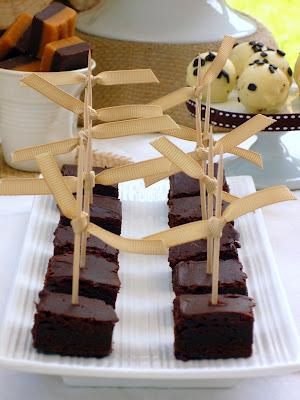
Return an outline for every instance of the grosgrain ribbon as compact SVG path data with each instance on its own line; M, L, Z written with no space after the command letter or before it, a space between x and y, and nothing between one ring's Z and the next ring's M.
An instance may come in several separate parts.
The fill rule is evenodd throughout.
M92 77L93 84L97 84L106 86L134 84L159 83L159 81L151 69L136 69L132 70L124 70L108 71L104 71ZM83 84L87 83L87 78L85 74L77 72L71 71L66 71L64 72L47 72L35 73L40 77L47 80L56 86L64 85ZM23 79L23 82L21 82L22 86L27 86Z
M214 146L214 155L220 154L220 149L223 148L224 153L228 152L244 158L256 165L262 167L262 157L258 154L254 152L236 147L238 145L267 127L274 123L275 119L258 114L230 132L216 142ZM156 177L155 174L144 179L146 186L150 186L158 181L174 174L181 170L173 164L170 168L169 165L163 174L163 169ZM189 153L193 158L200 159L207 159L207 150L198 146L196 152Z
M66 109L77 114L83 114L84 110L84 103L80 100L54 85L48 80L37 74L32 74L22 79L23 82L45 96L52 101ZM161 107L154 105L125 105L112 107L108 107L97 110L90 108L90 117L95 120L100 120L105 122L116 121L126 119L154 117L162 115L162 111ZM169 129L173 129L172 125Z
M120 182L124 182L129 180L143 178L147 186L176 173L180 172L180 168L173 164L165 156L157 158L111 169L102 172L96 176L96 183L109 184L114 184ZM242 156L246 157L246 153L249 156L248 160L253 162L255 164L261 166L262 162L261 156L256 153L241 149L231 146L236 146L274 122L275 121L271 118L259 114L254 117L229 133L215 143L214 150L214 155L218 155L220 153L220 149L223 148L224 152L231 152L238 153ZM200 148L198 152L196 151L188 153L194 160L207 159L207 151Z
M113 85L136 84L159 83L159 81L151 69L137 69L133 70L127 70L105 71L101 72L97 75L92 77L92 79L96 84L105 85Z
M205 74L201 75L198 87L195 89L198 90L205 87L213 82L217 78L227 61L229 57L233 47L235 43L235 39L230 36L225 36L219 48L216 56L208 69ZM195 97L198 98L199 94L195 92Z
M92 137L96 139L106 139L126 136L143 134L159 132L165 129L176 129L179 127L171 117L167 115L162 116L145 118L134 119L108 123L97 125L92 127Z
M134 120L130 123L125 121L120 125L117 123L106 125L104 124L94 127L94 136L98 138L118 137L118 135L125 136L132 134L138 134L140 129L145 133L150 133L156 130L160 123L175 125L175 129L159 129L160 132L187 140L191 140L196 141L196 131L191 128L180 126L179 127L172 121L169 118L165 119L163 115L163 120L154 118L148 118L141 129L142 119L138 122ZM273 123L273 119L259 114L233 130L215 143L214 151L214 155L219 154L220 147L223 146L225 152L229 152L244 158L258 166L262 166L262 160L261 156L254 152L236 147L236 146ZM13 161L21 161L34 160L37 155L45 152L49 152L54 155L64 154L73 150L78 146L79 138L71 138L43 145L25 148L17 150L12 154ZM161 169L156 172L157 176L153 173L151 178L147 176L147 186L159 180L174 174L180 170L177 167L168 163L161 163L161 158L148 161L153 164L158 161ZM207 151L200 147L198 155L194 152L188 154L196 159L207 159ZM142 175L138 175L135 179L144 177ZM119 131L120 126L123 128Z
M79 143L79 138L71 138L68 139L52 142L48 144L41 145L23 148L16 150L12 155L12 159L14 162L23 161L34 160L36 156L43 153L48 152L54 155L66 154L76 149Z
M0 195L47 195L52 193L45 179L35 178L6 178L0 180ZM69 176L64 176L63 180L65 184L68 188L71 193L76 193L77 189L77 177Z
M166 138L162 137L150 143L152 146L179 168L189 176L193 178L204 182L206 186L208 193L213 193L216 189L217 183L215 178L211 178L206 175L199 163L190 156L184 152Z
M73 230L75 234L80 234L88 229L88 215L86 212L82 211L80 214L80 216L73 219L70 221Z
M61 211L66 217L72 220L76 220L76 200L66 185L59 169L52 155L48 153L45 153L38 156L37 160L42 173L51 191L54 196ZM109 245L123 251L142 254L150 254L159 255L166 254L167 251L162 240L152 240L132 239L124 238L107 231L91 223L88 223L87 232L97 237ZM79 230L83 227L85 228L84 222L79 222Z
M220 218L215 217L205 220L193 222L175 227L146 237L143 239L160 240L164 241L166 247L171 247L198 240L206 238L211 234L217 239L219 238L226 223L230 222L250 212L262 207L280 202L292 200L296 200L296 198L293 194L287 187L282 185L283 186L276 186L259 191L238 199L229 204L223 212Z
M161 107L152 105L131 104L133 105L125 105L110 107L103 108L96 110L97 119L104 122L111 122L115 121L132 119L139 118L145 118L162 116L163 115Z
M133 180L142 178L146 181L148 176L152 176L154 173L156 178L162 170L170 168L174 165L165 157L160 157L160 158L134 163L105 170L96 175L96 184L109 185ZM226 192L222 192L222 196L223 200L227 202L231 202L237 198L231 194ZM196 153L189 153L196 157ZM179 167L177 171L180 171Z

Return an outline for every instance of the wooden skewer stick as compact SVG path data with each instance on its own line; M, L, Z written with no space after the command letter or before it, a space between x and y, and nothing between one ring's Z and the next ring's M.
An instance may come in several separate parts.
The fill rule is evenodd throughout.
M85 150L84 171L86 178L90 173L92 169L92 140L91 135L92 121L90 116L90 112L92 105L92 85L91 81L92 77L91 58L91 54L89 51L88 64L88 81L87 85L85 102L84 107L84 131L86 135L87 139ZM88 220L90 217L90 205L93 201L93 193L87 181L85 179L84 188L84 200L83 209L88 215ZM82 235L82 246L80 266L83 268L85 267L86 259L86 250L88 234L85 230Z
M214 175L213 148L213 137L212 126L209 130L209 138L208 159L208 176L212 179ZM207 237L207 272L208 274L212 274L213 259L213 243L214 241L212 236ZM213 193L208 193L208 219L212 217L213 215L213 207L214 197Z
M201 112L202 94L202 90L199 94L199 97L196 98L196 106L198 106L198 115L196 112L196 127L198 122L198 129L196 128L198 133L198 139L197 137L198 142L198 146L202 144L202 131ZM198 88L200 86L202 73L201 70L201 56L199 53L198 58L197 74L196 83L196 87Z
M80 271L81 249L81 233L75 233L74 244L73 266L72 283L72 304L79 304L79 285ZM84 151L84 143L81 135L79 143L78 168L77 173L78 179L77 184L76 207L76 212L77 218L81 216L83 201L83 173Z
M92 151L92 119L90 115L90 110L91 110L93 106L92 89L92 63L91 50L89 50L88 59L88 82L87 86L88 90L88 103L89 107L88 120L88 144L87 163L88 171L91 172L93 168ZM94 203L93 202L93 188L91 188L90 191L90 204Z
M212 292L211 303L215 306L218 302L218 293L219 273L219 269L220 247L220 238L216 239L214 239L213 258L212 284ZM223 148L220 153L218 168L218 172L217 181L218 181L217 188L216 197L215 216L220 219L222 211L222 194L224 166L223 161Z
M196 111L195 115L196 119L197 143L197 147L203 147L202 132L201 111L202 93L200 92L198 97L196 99ZM207 219L206 204L206 193L205 184L199 180L200 198L200 203L201 209L202 219ZM201 86L200 85L201 79L201 60L200 53L198 58L197 77L197 87ZM206 169L205 167L206 161L200 163L204 171L204 173L206 173Z
M205 113L204 128L204 138L207 138L209 134L210 118L211 99L211 84L208 84L207 88L206 105Z

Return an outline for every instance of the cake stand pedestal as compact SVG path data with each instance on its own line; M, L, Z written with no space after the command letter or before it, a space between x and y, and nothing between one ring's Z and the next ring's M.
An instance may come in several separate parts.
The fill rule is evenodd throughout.
M250 150L254 151L262 155L263 157L264 168L262 169L240 158L228 158L224 161L226 176L251 175L253 178L257 189L262 189L270 186L283 184L287 186L292 190L300 189L300 159L291 155L290 152L282 139L289 132L287 131L277 132L263 132L257 135L257 139L254 144L251 145ZM297 135L294 131L293 136Z

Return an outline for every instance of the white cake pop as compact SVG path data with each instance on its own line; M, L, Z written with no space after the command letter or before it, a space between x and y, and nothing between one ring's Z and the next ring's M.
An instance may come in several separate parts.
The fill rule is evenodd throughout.
M279 50L270 50L262 51L251 56L248 61L248 65L254 64L257 60L263 61L266 63L268 63L276 66L284 72L290 83L291 85L293 78L293 73L291 68L288 62L285 57L285 53L282 51L278 49Z
M300 92L300 55L299 53L294 69L294 78L297 85L299 89Z
M243 42L235 45L231 52L230 59L233 63L236 69L237 76L239 77L243 70L247 67L249 58L254 54L262 51L267 49L263 43L255 41L251 41L249 42Z
M238 99L246 108L249 112L258 113L266 113L278 110L286 101L289 91L289 81L283 72L277 67L273 65L260 61L246 68L238 80L237 88L238 94Z
M230 60L227 60L226 63L218 77L211 85L211 101L215 103L219 103L226 102L229 94L232 91L236 84L237 77L235 68L233 64ZM198 58L197 56L188 66L187 69L186 81L189 86L196 86L197 80ZM208 52L200 54L201 60L201 74L204 74L208 69L215 57L217 53L213 52ZM206 91L204 88L203 95L204 100L206 96Z

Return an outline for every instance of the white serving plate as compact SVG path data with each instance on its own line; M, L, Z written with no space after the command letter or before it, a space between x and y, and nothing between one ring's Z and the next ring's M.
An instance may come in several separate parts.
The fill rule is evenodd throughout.
M31 330L35 308L34 303L38 298L49 257L53 254L52 235L58 221L58 212L51 196L36 196L18 270L4 317L0 337L0 363L4 366L23 371L46 374L61 375L67 384L83 386L180 387L223 387L232 385L243 378L289 373L300 369L299 339L280 279L267 234L263 216L260 210L239 219L235 224L241 235L242 247L240 257L248 276L249 294L256 299L254 347L253 356L247 359L209 360L184 362L176 360L173 355L173 336L171 271L165 256L145 256L120 253L120 276L122 284L116 308L120 321L114 330L114 350L111 356L101 359L90 359L38 354L31 345ZM123 202L123 234L130 237L139 237L167 228L167 212L166 197L168 189L167 181L161 182L146 190L140 181L120 185L120 195ZM228 179L233 194L246 195L254 190L253 180L248 177L236 177Z

